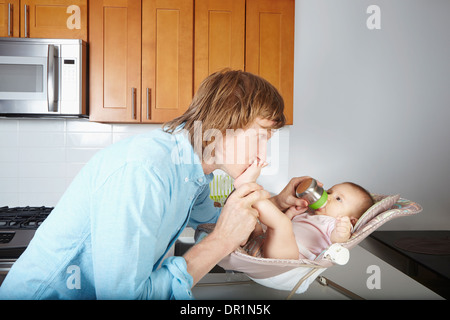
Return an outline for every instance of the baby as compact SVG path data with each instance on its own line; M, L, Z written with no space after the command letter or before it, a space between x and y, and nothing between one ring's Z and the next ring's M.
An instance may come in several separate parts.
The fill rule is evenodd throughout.
M328 203L320 209L299 214L292 208L283 213L269 200L260 201L252 206L259 211L259 219L267 228L265 233L259 224L245 247L249 254L274 259L315 259L325 249L333 243L339 243L347 241L350 237L353 226L365 211L373 205L373 199L365 189L353 183L345 182L334 186L328 190ZM255 182L261 171L261 169L268 164L255 161L244 173L235 180L234 184L237 189L244 183Z

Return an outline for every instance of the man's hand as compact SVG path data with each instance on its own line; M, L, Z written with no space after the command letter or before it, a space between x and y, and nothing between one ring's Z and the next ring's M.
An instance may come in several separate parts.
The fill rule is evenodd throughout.
M188 273L192 276L194 285L202 278L221 260L236 249L240 245L245 243L251 233L255 228L258 216L258 211L251 206L256 202L267 198L271 195L256 183L249 183L243 185L229 196L213 231L183 255L186 262Z
M278 208L283 212L290 208L291 215L297 215L304 212L308 209L308 204L306 200L300 199L296 197L295 191L298 185L303 181L311 177L297 177L291 179L287 186L281 191L279 195L276 196L271 199ZM318 182L319 187L324 185L320 182Z
M246 242L249 236L255 228L259 214L257 210L251 207L253 204L259 201L270 198L270 194L259 185L255 183L248 183L242 185L229 196L213 231L214 236L224 240L224 244L228 246L227 250L231 252L237 248L240 245Z

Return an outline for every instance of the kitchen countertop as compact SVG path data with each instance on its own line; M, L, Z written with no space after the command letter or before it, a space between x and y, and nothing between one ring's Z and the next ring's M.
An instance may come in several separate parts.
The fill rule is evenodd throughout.
M391 265L448 300L450 297L450 231L446 230L416 230L414 231L375 231L367 238L363 244L364 247Z
M364 299L373 300L380 299L395 300L400 299L412 300L416 299L427 300L439 300L443 298L437 294L360 246L355 246L350 253L350 261L344 266L335 266L324 271L321 275L343 287ZM192 290L194 297L198 300L217 300L222 299L241 300L245 299L252 300L284 300L289 295L289 291L282 291L264 287L250 280L244 273L209 273ZM347 300L351 298L329 286L324 286L315 280L304 294L296 294L291 298L294 300L307 299L336 300ZM367 283L374 277L378 274L379 289L375 288L369 289ZM379 273L372 271L371 266L378 266ZM210 286L211 283L220 285Z

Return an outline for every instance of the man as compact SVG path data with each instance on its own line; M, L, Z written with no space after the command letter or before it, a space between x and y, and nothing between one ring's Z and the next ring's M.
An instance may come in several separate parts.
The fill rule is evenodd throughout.
M209 76L202 84L185 114L164 125L163 129L132 137L102 150L81 170L50 215L39 228L27 249L14 265L0 289L1 299L191 299L191 288L218 262L246 240L255 227L258 215L252 204L260 200L269 198L269 193L256 183L248 183L238 188L228 199L223 209L215 208L209 197L209 184L216 169L224 170L233 178L238 178L255 159L265 160L265 145L271 134L271 129L281 128L285 124L283 100L275 88L262 78L242 71L222 71ZM182 257L163 258L186 226L195 227L202 223L216 223L216 229ZM292 180L278 196L271 199L282 211L294 205L304 211L307 204L293 196L295 187L302 179ZM242 140L251 142L242 144Z

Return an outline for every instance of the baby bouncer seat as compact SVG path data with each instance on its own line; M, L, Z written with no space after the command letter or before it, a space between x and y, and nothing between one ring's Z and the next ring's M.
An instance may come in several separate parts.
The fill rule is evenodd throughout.
M288 299L295 293L302 293L306 291L311 283L324 271L335 264L344 265L349 261L350 255L349 251L383 224L395 218L417 214L422 211L422 207L417 203L401 198L399 194L389 196L372 194L375 203L362 215L354 227L350 238L347 242L333 244L313 260L305 259L271 259L252 256L246 252L250 251L244 246L237 249L217 264L227 271L235 271L244 273L255 282L273 289L290 291ZM214 229L214 224L205 224L198 227L196 231L195 240L199 241Z

